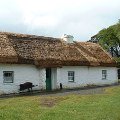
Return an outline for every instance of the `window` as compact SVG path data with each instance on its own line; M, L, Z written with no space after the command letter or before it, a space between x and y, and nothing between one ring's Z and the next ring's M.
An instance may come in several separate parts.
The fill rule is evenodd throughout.
M68 81L70 82L74 82L74 71L68 71Z
M102 70L102 79L107 79L107 70Z
M14 73L13 71L3 71L3 77L4 81L2 82L7 83L13 83Z

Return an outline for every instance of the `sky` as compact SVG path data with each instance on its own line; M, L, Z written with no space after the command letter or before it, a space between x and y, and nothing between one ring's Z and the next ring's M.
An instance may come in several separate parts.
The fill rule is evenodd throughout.
M114 24L118 22L118 19L120 19L120 0L0 0L0 31L12 32L19 33L28 34L32 34L41 36L54 37L60 38L64 34L73 35L75 40L82 41L86 41L90 39L90 37L96 34L102 29Z

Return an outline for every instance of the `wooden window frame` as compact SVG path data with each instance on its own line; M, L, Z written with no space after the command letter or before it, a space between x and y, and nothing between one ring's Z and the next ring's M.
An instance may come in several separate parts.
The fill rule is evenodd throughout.
M75 72L73 71L68 71L68 82L74 82L75 80Z
M107 70L102 70L102 80L106 80L107 78Z
M14 71L3 71L3 83L13 83L14 81ZM6 75L5 76L5 74L6 74ZM8 79L8 80L7 81L7 79ZM10 81L10 79L11 79L11 80Z

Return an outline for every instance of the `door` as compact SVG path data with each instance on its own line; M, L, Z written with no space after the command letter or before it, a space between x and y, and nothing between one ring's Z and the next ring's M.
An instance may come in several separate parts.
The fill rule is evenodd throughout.
M46 90L49 91L50 91L52 87L51 86L51 68L46 68Z
M118 79L120 79L120 69L118 69Z

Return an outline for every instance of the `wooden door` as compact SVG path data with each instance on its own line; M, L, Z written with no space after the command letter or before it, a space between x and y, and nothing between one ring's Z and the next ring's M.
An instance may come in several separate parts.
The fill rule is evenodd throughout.
M52 89L51 82L51 68L46 68L46 90L49 91Z

